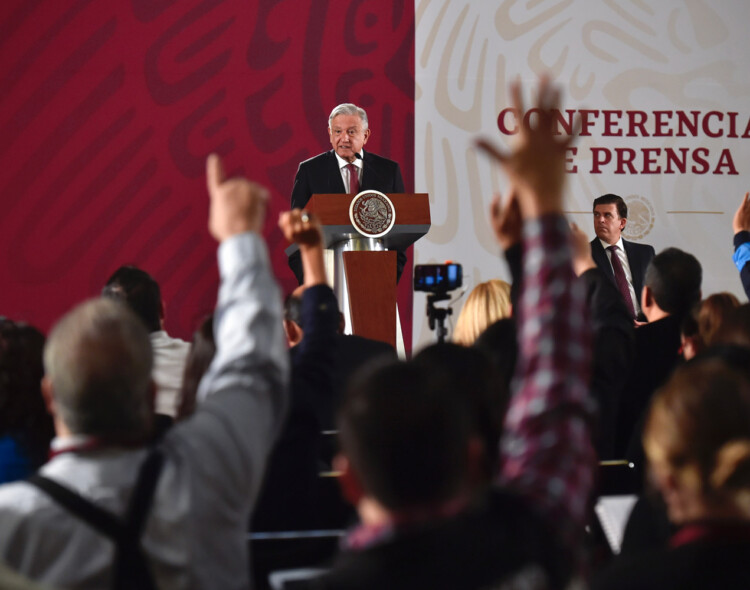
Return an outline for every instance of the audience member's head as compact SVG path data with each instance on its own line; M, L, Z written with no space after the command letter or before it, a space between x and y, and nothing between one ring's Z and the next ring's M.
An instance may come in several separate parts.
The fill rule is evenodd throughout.
M728 315L727 320L723 322L721 327L715 338L715 342L723 344L731 344L750 348L750 303L745 303L731 310Z
M705 346L711 346L716 343L716 338L733 310L740 305L737 297L728 292L722 292L711 295L702 301L700 307L698 314L698 327L701 338Z
M284 299L284 308L283 325L287 343L290 348L300 343L304 336L304 331L302 327L302 304L304 291L308 288L306 285L300 285ZM345 319L343 314L339 312L338 334L343 334L345 330Z
M178 420L186 418L193 414L196 408L196 400L198 388L202 377L208 369L215 355L216 347L213 329L213 315L209 315L203 321L194 334L186 361L183 377L182 387L180 393L180 403L177 416Z
M40 387L44 372L42 360L45 337L39 330L27 324L17 323L5 318L0 318L0 436L11 436L16 438L27 456L32 467L36 468L45 462L51 440L54 434L53 422L45 406Z
M148 333L143 324L128 307L107 298L101 298L83 303L64 316L53 328L44 351L44 365L46 373L42 388L48 403L53 407L58 435L65 433L91 435L106 439L140 440L149 437L152 425L154 385L151 379L152 351Z
M472 420L472 433L482 445L484 458L481 462L481 473L471 475L476 483L487 482L498 471L499 444L503 420L509 400L509 389L494 369L489 357L478 349L449 343L431 345L422 350L414 357L412 362L426 369L432 374L449 383L456 395L461 396L468 405Z
M453 387L453 382L432 370L425 364L392 362L369 367L357 374L351 382L339 413L339 434L342 452L348 463L344 476L344 485L354 478L363 492L363 498L374 501L390 512L403 512L437 506L461 496L467 485L470 470L468 456L473 427L470 405Z
M125 302L145 324L149 332L155 332L162 329L163 307L159 285L148 273L134 266L126 265L119 268L108 278L101 296Z
M510 284L501 280L495 279L476 285L469 295L457 320L453 336L453 342L467 346L472 345L479 335L490 325L496 321L511 316Z
M702 269L700 264L694 256L676 248L667 248L654 257L647 268L645 275L641 306L646 317L651 321L655 318L672 315L682 318L701 297Z
M750 365L750 353L735 348L726 359L718 354L701 355L676 371L668 382L655 396L644 431L644 446L657 485L667 503L670 519L676 523L709 518L750 518L750 382L747 369ZM735 356L744 353L744 360L738 364Z
M474 347L485 353L490 360L506 390L510 391L510 385L516 366L518 351L516 327L514 318L505 318L495 322L482 332L474 343Z

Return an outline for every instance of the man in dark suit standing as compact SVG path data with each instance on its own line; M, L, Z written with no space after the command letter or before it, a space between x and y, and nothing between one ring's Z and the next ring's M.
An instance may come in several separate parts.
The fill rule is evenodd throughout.
M404 193L404 184L398 163L369 152L364 152L363 148L370 136L369 124L366 112L361 108L348 102L335 107L329 117L328 132L332 150L318 155L300 163L295 179L291 199L292 209L305 207L311 196L318 193L355 195L364 190L375 190L385 193ZM304 280L299 254L295 253L289 257L289 265L301 285ZM405 252L398 251L397 261L398 265L397 270L399 278L406 260Z
M643 317L641 307L641 293L646 269L655 254L654 248L649 245L630 242L623 239L621 234L627 222L627 205L619 195L606 194L593 201L594 227L597 237L591 241L592 256L597 265L615 284L622 295L628 310L633 318Z

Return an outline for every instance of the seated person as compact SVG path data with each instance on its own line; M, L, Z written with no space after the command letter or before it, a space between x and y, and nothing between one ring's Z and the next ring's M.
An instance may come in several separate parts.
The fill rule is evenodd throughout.
M331 373L325 377L331 381L315 388L319 394L315 404L315 410L322 430L335 430L335 414L349 379L357 370L367 363L384 356L395 361L397 357L395 349L388 343L352 334L344 334L344 317L338 310L338 304L335 300L331 302L336 306L338 321L333 346L333 367ZM306 331L303 327L303 304L307 287L303 284L297 288L286 298L284 308L284 329L290 349L290 354L293 370L297 367L299 372L308 371L307 381L316 381L321 365L318 361L308 362L300 353L307 348L301 345L304 341ZM306 307L309 314L315 307L309 301ZM310 367L309 371L304 367Z
M261 233L268 191L242 178L225 179L220 159L213 154L206 163L210 198L209 232L219 242L218 259L221 279L216 312L216 355L200 386L196 413L171 428L157 444L152 443L154 384L151 378L152 360L148 330L128 307L104 297L83 303L64 316L51 331L44 353L45 375L41 388L55 419L54 455L33 479L0 486L0 560L34 580L62 588L111 588L115 581L125 588L249 588L247 523L260 488L268 454L279 431L287 403L288 362L281 325L281 300Z
M50 443L54 435L53 421L45 406L40 387L44 371L42 364L42 354L45 340L44 335L35 328L26 324L14 322L5 318L0 318L0 484L27 478L47 460Z
M717 343L728 319L739 305L739 301L733 294L726 292L713 294L700 302L683 319L681 326L681 335L682 353L685 360L689 360L707 348Z
M698 313L698 328L700 336L704 346L709 347L716 344L718 335L721 331L724 324L732 314L732 311L740 305L739 301L736 296L731 293L725 292L712 294L702 301Z
M511 304L510 297L511 285L504 281L496 279L478 284L474 287L467 298L457 320L452 339L454 343L471 346L481 333L494 322L511 316Z
M179 393L181 386L186 359L189 349L189 344L183 340L169 336L164 327L165 312L160 287L156 280L146 272L134 266L125 265L119 268L110 276L102 291L102 296L121 301L134 311L148 329L154 359L152 377L157 387L155 408L159 430L165 430L177 415L180 404Z
M737 589L750 587L750 506L747 500L750 495L750 381L747 368L750 364L750 352L735 348L723 359L721 354L701 355L678 369L654 399L644 431L643 442L654 482L665 504L670 522L678 528L666 545L651 547L649 552L623 556L597 578L592 587L609 590L690 589L708 588ZM743 355L743 360L737 361L737 355Z

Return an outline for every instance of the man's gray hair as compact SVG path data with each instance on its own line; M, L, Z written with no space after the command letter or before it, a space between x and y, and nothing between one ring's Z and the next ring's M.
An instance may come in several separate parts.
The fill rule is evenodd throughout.
M361 119L363 130L368 129L369 125L368 118L365 110L351 103L344 103L335 107L332 111L329 117L329 129L331 126L332 120L339 115L352 115L357 116Z
M66 314L54 327L45 346L44 357L45 370L53 389L56 412L72 433L99 436L103 438L137 438L147 436L150 432L153 415L150 384L152 367L152 351L148 332L136 315L121 302L101 298L87 301Z

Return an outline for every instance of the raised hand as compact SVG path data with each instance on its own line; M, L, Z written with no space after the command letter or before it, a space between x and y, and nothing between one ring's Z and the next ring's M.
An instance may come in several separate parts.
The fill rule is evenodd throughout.
M735 234L741 231L750 231L750 192L746 192L733 218L733 230Z
M279 217L278 225L286 239L291 242L299 245L304 275L304 285L309 287L314 285L323 284L327 281L324 262L323 249L324 244L321 224L314 215L300 209L294 209L290 211L281 213Z
M316 217L312 214L300 209L294 209L290 211L282 212L279 216L278 225L284 236L289 242L298 244L301 249L305 247L322 247L323 237L321 226Z
M518 193L521 212L524 218L534 218L547 213L561 214L562 210L562 190L565 178L565 150L572 142L573 136L561 139L554 134L554 115L552 111L559 106L559 92L551 87L547 78L542 78L539 87L538 99L535 106L537 125L522 125L510 153L504 153L484 138L477 142L477 147L488 154L502 166ZM513 106L521 116L525 112L523 103L521 85L517 82L510 87Z
M265 216L268 192L264 187L241 177L227 179L219 155L211 154L207 157L206 166L207 186L211 201L209 217L209 230L211 234L217 241L221 242L234 235L249 231L262 232Z

